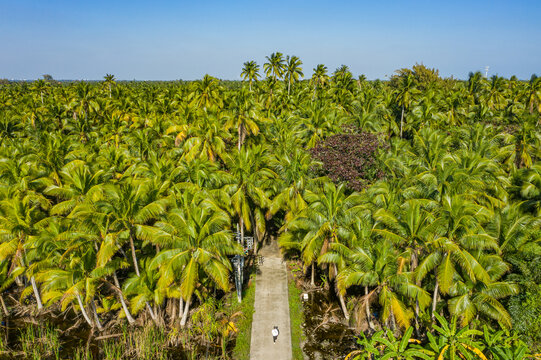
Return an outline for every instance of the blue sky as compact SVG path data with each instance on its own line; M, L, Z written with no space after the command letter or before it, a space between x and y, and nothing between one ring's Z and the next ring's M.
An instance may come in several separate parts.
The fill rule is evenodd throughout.
M348 65L354 75L365 74L369 79L384 78L400 67L410 67L417 62L440 69L440 75L466 78L469 71L483 70L486 65L490 66L489 75L516 76L525 80L533 73L541 74L541 0L423 1L419 0L375 1L256 1L159 1L133 1L0 0L0 78L34 79L50 73L55 79L101 79L108 72L120 79L154 80L197 79L207 73L223 79L238 79L244 61L254 60L262 66L266 55L276 51L301 57L306 78L318 63L326 64L331 72L342 63Z

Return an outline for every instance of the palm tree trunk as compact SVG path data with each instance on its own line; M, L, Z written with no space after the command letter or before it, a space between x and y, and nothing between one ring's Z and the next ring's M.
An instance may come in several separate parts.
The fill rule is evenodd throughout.
M172 325L176 317L177 311L176 306L177 308L177 304L174 298L171 298L167 301L170 302L171 309L170 314L171 323Z
M85 309L84 305L80 296L77 292L76 295L76 297L83 316L87 322L90 326L90 327L94 327L94 325L87 313Z
M116 275L116 271L113 271L113 276L114 282L116 287L119 288L119 297L126 317L129 323L130 324L136 323L135 322L130 312L123 296L121 288L118 279Z
M130 238L129 236L130 242L130 246L132 255L132 259L134 264L135 271L137 276L140 277L140 272L136 255L132 231L130 228ZM147 300L145 303L151 317L154 322L158 322L155 314L152 308L148 302Z
M103 327L99 319L97 312L96 306L93 298L91 301L91 307L95 323L99 331L103 331Z
M347 309L344 297L340 292L341 291L337 291L342 310L347 321L348 319L348 322L350 317L348 312ZM336 264L333 264L335 278L335 280L338 273Z
M239 152L241 150L242 142L242 125L239 125L238 130L238 148Z
M40 310L44 307L43 306L39 292L39 290L36 283L35 278L33 275L31 278L31 282L34 294L36 298L37 306L38 310Z
M368 293L369 295L368 286L366 286L364 287L365 297L365 309L367 321L370 329L373 330L374 328L374 327L371 320L371 316L369 300Z
M418 254L417 249L418 248L414 247L410 258L411 266L411 272L413 273L416 269L418 266ZM415 314L415 328L416 334L418 338L420 337L419 328L419 315L420 309L419 304L418 297L416 297ZM421 285L420 281L416 281L416 285L419 286Z
M435 287L433 295L432 306L432 313L431 315L432 321L435 317L436 308L438 292L439 284L437 278L436 280Z
M191 301L191 296L187 299L184 311L180 324L181 327L184 327L187 321L188 313L189 313L189 309Z
M403 136L403 127L404 111L404 106L402 106L401 116L400 129L400 138L404 137Z
M137 276L140 277L140 273L137 259L132 232L131 228L130 230L130 237L129 237L133 263L134 263L134 268Z
M288 97L290 94L290 87L291 83L288 79Z
M37 305L38 310L42 310L43 306L37 285L34 276L31 276L31 284L33 289L34 295L36 299ZM23 253L19 253L20 257L20 261L22 266L25 267L24 254L24 250L23 248ZM22 237L21 239L21 243L23 241Z
M180 296L179 301L178 317L181 318L183 315L184 306L184 302L182 296Z
M393 331L397 328L396 321L393 310L392 311L392 307L390 312L391 324L391 328Z
M244 248L244 221L241 214L239 214L239 218L240 236L241 244Z
M251 221L253 225L252 230L253 235L253 239L254 253L258 252L257 251L257 244L259 239L255 221L255 217L254 217L252 212L250 212Z
M2 307L2 309L6 316L10 315L9 314L9 312L3 298L2 294L0 294L0 303Z
M311 267L311 283L310 283L312 287L315 287L315 262L312 262Z
M145 303L151 317L153 321L157 324L158 324L158 320L156 315L152 307L147 300Z

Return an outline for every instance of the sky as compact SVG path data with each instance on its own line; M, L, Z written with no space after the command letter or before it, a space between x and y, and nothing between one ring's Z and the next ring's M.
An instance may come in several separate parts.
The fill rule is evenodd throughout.
M464 79L470 71L485 71L485 66L490 66L488 75L511 76L527 79L534 73L541 74L541 0L458 0L436 1L406 0L264 1L156 0L152 1L94 0L90 1L72 0L0 0L0 78L15 79L36 79L47 73L58 79L79 79L100 80L108 72L120 80L197 80L208 74L223 79L239 80L243 62L254 60L262 67L266 56L278 51L286 55L296 55L303 61L304 78L309 78L317 64L326 64L330 73L343 64L347 65L355 76L363 74L369 79L387 79L398 69L420 63L439 70L441 75Z

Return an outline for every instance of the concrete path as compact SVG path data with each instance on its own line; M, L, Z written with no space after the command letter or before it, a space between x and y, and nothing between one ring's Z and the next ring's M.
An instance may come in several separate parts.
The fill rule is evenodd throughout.
M250 360L289 360L292 358L290 325L286 266L282 259L275 240L272 245L262 248L259 254L263 256L263 263L260 267L261 272L256 275L256 287L251 339ZM278 326L280 333L275 344L273 342L271 331L274 325Z

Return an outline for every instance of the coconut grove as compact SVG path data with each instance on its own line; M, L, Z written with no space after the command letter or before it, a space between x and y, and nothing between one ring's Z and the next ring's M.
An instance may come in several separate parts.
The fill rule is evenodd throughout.
M356 335L356 346L336 356L351 359L525 359L541 352L541 131L541 78L519 79L471 73L464 79L442 78L437 70L421 65L399 69L386 82L353 75L345 64L332 71L322 64L315 67L311 78L305 79L302 59L275 51L261 64L247 60L240 70L243 81L224 81L208 75L197 81L125 82L108 73L102 81L56 81L49 76L30 82L0 81L0 354L1 358L58 359L119 359L248 358L258 252L262 246L277 243L285 260L297 268L297 286L303 291L325 291L338 310L333 315ZM246 255L241 303L237 302L232 261L236 255ZM244 237L253 237L253 246L246 250Z

